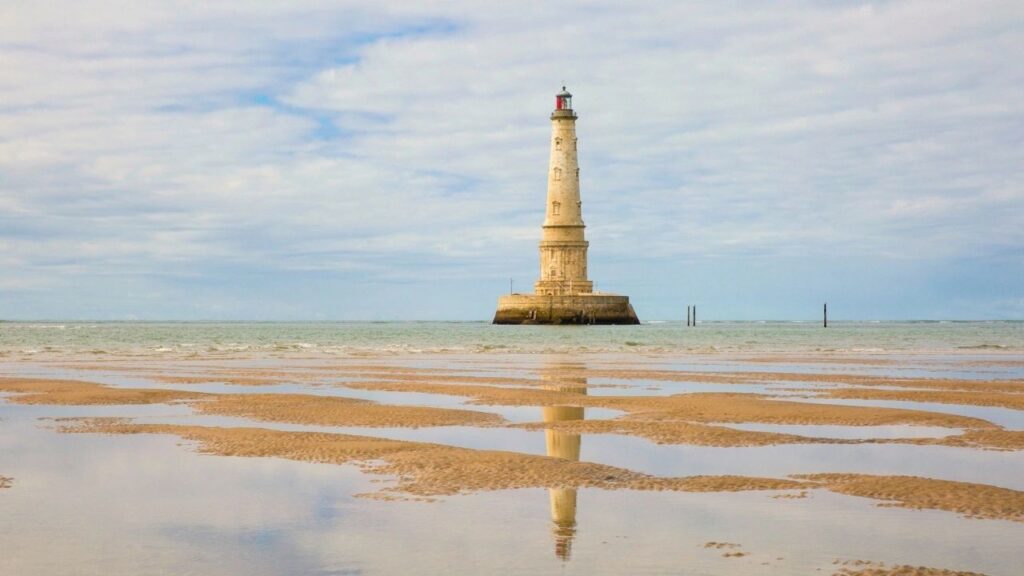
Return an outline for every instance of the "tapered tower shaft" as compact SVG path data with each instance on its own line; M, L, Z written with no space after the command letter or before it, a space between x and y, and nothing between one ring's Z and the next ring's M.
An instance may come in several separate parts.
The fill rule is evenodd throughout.
M552 130L548 179L546 212L540 245L540 278L535 285L535 293L539 295L561 295L588 294L592 292L592 285L587 276L587 255L588 243L585 239L580 196L577 144L575 125L577 117L571 106L571 95L564 89L556 96L556 109L551 113Z
M577 489L568 487L549 488L550 507L551 517L554 524L555 548L556 556L563 560L570 560L572 544L576 532ZM562 370L580 370L583 366L574 364L557 364L540 374L543 381L547 381L543 388L567 395L576 394L583 396L587 394L587 377L566 376ZM581 453L581 434L553 428L545 429L547 456L579 462ZM583 406L561 405L542 407L542 414L544 423L552 423L585 420L585 410Z

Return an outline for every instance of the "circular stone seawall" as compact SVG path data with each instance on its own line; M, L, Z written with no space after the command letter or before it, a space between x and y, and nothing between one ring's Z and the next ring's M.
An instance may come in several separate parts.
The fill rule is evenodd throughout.
M495 324L640 324L637 316L629 302L628 296L606 294L544 295L511 294L500 297L497 310L493 320Z

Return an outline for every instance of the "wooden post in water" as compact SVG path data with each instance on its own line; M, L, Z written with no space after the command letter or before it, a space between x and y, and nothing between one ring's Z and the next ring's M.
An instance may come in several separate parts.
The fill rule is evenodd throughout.
M696 327L696 321L697 311L696 313L697 308L694 304L692 307L693 312L692 313L692 326Z
M688 304L687 309L687 318L686 316L687 327L691 326L690 325L690 318L691 308Z
M823 308L823 327L826 328L828 327L827 306L827 302L825 302Z

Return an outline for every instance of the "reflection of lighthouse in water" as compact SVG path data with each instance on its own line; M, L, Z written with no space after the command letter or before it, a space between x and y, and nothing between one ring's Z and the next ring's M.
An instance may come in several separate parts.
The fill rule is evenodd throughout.
M552 519L554 523L555 554L564 561L571 557L572 540L576 531L577 490L573 488L550 488L549 493ZM580 457L581 437L577 434L558 430L546 429L546 455L579 462ZM542 379L548 382L544 387L549 390L587 395L587 382L585 377L563 377L558 374L561 370L582 368L578 365L559 365L548 370L549 374L542 374ZM548 406L542 408L544 422L549 423L584 419L584 408L577 406Z

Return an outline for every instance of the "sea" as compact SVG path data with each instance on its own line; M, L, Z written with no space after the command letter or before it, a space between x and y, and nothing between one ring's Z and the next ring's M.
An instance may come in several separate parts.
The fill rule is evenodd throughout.
M450 353L645 353L649 354L838 353L924 354L1024 352L1024 321L973 321L831 322L827 329L817 322L700 322L694 327L682 322L650 322L635 326L502 326L481 322L0 322L0 357L72 355L165 356L255 355L300 353L315 355Z

